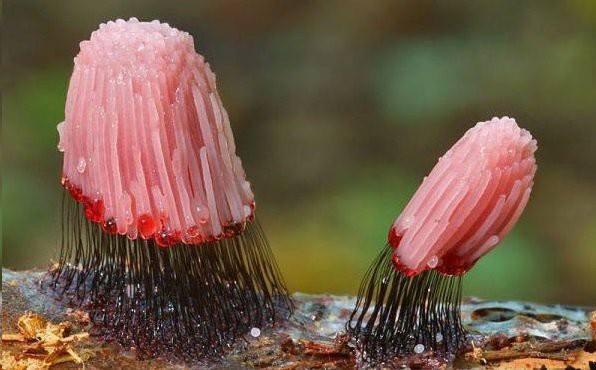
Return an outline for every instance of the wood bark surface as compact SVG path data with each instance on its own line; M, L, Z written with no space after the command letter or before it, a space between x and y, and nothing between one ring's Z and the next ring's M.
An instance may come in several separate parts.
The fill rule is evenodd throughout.
M354 297L345 296L293 294L296 309L289 321L267 328L261 328L258 336L247 334L224 358L199 362L192 365L172 362L165 359L137 360L134 349L124 349L113 343L105 343L92 335L86 337L84 333L93 331L85 319L85 313L68 307L39 288L39 281L44 273L39 271L14 271L2 269L2 355L18 358L32 354L39 343L23 341L17 324L24 313L35 313L51 323L67 323L71 332L83 339L68 343L75 353L85 353L84 365L86 369L175 369L198 368L271 368L294 369L319 368L366 368L368 364L360 363L357 348L343 335L345 323L354 303ZM382 364L383 368L479 368L596 369L596 313L593 308L538 304L526 302L498 302L467 298L462 307L462 320L469 333L468 345L452 359L445 361L428 352ZM80 368L84 366L68 360L68 355L63 362L52 365L52 369Z

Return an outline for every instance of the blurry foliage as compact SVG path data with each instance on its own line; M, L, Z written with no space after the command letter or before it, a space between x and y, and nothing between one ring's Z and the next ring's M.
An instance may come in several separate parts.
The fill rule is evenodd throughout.
M68 78L78 46L100 22L121 17L158 18L194 35L197 48L214 65L221 93L232 120L239 152L258 197L259 213L291 289L312 292L353 293L366 267L385 242L387 229L436 160L470 125L498 114L514 116L539 139L538 174L530 203L516 230L466 276L466 293L489 298L508 298L588 304L596 304L596 90L596 7L592 1L547 2L514 2L465 1L456 3L375 1L328 1L312 2L260 0L255 2L229 1L182 2L161 0L84 2L72 0L58 2L10 0L3 3L3 183L2 187L3 265L14 268L46 265L56 251L59 230L60 166L55 125L62 120Z

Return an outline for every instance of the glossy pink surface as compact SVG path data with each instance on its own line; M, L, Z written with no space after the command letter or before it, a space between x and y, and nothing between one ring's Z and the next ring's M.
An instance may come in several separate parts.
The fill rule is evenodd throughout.
M503 117L476 124L439 160L390 229L389 242L395 248L393 260L397 268L409 275L414 275L428 269L436 268L446 274L461 274L470 269L479 258L490 251L500 242L516 223L527 203L531 192L536 166L534 154L537 144L528 131L519 127L513 118Z
M250 185L246 180L240 158L235 153L236 149L228 115L217 92L215 76L202 56L195 52L192 36L158 21L140 22L134 18L128 21L119 20L100 25L88 41L81 42L69 86L65 110L65 120L57 126L60 137L59 150L64 152L63 169L64 183L74 196L88 208L100 204L89 211L92 221L103 223L105 231L127 234L130 238L155 238L170 244L176 241L198 243L227 235L229 228L243 224L253 216L254 200Z

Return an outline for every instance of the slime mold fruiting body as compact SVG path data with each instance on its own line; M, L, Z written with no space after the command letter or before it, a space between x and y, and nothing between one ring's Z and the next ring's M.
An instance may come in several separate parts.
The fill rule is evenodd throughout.
M519 128L514 119L504 118L481 122L469 130L436 164L389 230L387 245L370 268L362 283L355 308L347 325L348 331L357 338L366 358L374 361L383 360L395 355L420 352L429 349L446 354L455 353L466 337L460 322L459 309L461 298L461 277L484 255L494 248L512 228L519 218L529 199L536 167L535 157L536 143L528 131Z
M266 325L287 314L292 306L266 239L255 218L254 197L236 150L229 119L216 88L215 76L202 56L195 52L192 36L160 22L140 22L134 18L104 24L80 45L68 91L64 121L58 125L60 140L58 147L64 154L62 184L71 195L65 199L62 247L58 268L51 272L52 286L60 293L92 308L92 318L104 335L116 339L125 345L134 345L142 355L175 354L196 358L219 353L252 328Z
M80 45L81 50L76 59L67 98L64 122L59 124L60 141L59 148L64 154L63 168L64 184L77 199L80 193L91 220L108 226L106 230L134 239L159 237L171 244L182 242L192 244L222 238L226 227L245 224L253 215L254 197L235 149L230 123L215 86L215 76L202 56L195 52L192 36L163 24L118 21L104 25Z

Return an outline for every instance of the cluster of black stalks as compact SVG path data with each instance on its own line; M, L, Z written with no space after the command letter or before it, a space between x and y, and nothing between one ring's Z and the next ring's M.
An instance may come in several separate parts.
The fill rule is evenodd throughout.
M134 239L104 232L100 226L87 220L81 205L66 195L63 205L61 252L57 266L50 271L44 283L70 304L87 309L98 335L128 347L135 347L141 359L164 355L192 360L223 355L235 342L253 328L263 328L288 318L294 307L262 229L255 219L238 235L207 244L197 245L180 244L165 248L158 246L154 240ZM361 284L355 307L346 326L347 331L355 340L363 358L368 362L377 363L395 357L431 350L436 353L455 353L464 341L465 335L460 318L461 278L445 276L432 269L410 278L396 270L391 261L392 249L388 244L371 265Z

